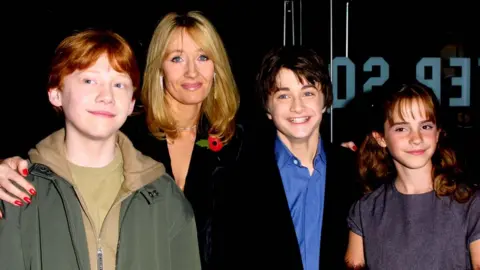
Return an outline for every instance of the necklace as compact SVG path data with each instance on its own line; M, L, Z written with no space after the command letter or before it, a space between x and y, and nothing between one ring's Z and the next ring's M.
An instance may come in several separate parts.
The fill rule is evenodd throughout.
M190 127L178 127L176 128L178 132L179 131L187 131L194 130L197 126L198 125L194 125Z

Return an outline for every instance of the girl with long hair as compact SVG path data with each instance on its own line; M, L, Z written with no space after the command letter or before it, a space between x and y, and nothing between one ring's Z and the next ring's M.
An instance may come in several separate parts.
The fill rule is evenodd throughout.
M443 145L445 135L440 117L438 100L432 90L423 85L416 83L397 87L388 85L380 93L380 98L372 105L371 130L360 147L358 157L359 174L367 194L351 207L348 219L350 229L349 242L345 260L348 266L354 269L480 269L480 203L479 192L463 184L462 172L458 167L454 152Z

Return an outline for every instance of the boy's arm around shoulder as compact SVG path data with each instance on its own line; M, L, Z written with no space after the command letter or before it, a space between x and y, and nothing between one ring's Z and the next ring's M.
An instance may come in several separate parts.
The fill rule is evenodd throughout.
M348 207L364 195L364 189L362 184L359 180L359 176L358 172L357 161L358 152L355 152L347 148L340 146L332 146L330 151L333 156L335 174L337 179L337 183L345 192L345 197L348 198Z
M166 201L168 209L168 213L170 242L170 250L172 266L172 270L183 270L181 269L197 270L201 269L199 250L196 225L193 210L190 204L180 189L169 175L165 174L162 178L168 182L166 193Z

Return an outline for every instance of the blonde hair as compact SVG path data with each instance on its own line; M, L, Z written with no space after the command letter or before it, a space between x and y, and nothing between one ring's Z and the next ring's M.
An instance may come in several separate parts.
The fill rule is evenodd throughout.
M220 138L224 143L228 143L235 132L235 124L234 119L239 106L239 96L226 51L219 35L212 24L199 12L193 11L183 15L175 13L169 13L159 23L154 32L148 51L141 98L146 111L147 124L151 133L159 139L163 139L167 136L175 139L177 135L176 125L166 102L162 79L163 73L162 65L165 59L168 45L171 41L172 34L177 29L185 30L214 63L215 78L210 93L203 102L201 112L208 119L210 126L209 134Z

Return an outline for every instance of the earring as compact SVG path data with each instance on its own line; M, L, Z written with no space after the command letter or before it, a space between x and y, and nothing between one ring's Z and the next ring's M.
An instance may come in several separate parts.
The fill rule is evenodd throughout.
M161 90L164 90L163 79L163 75L160 75L160 79L159 77L160 81L160 86Z

